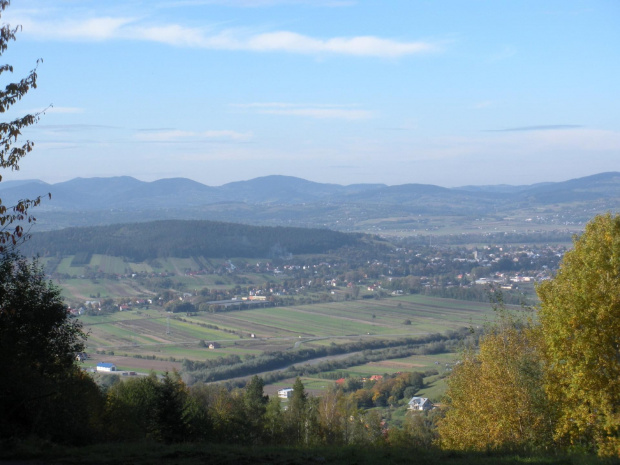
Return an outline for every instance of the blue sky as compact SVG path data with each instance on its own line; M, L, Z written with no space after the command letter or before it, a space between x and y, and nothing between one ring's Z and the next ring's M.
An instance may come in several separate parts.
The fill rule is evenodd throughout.
M562 180L620 169L620 1L457 0L451 1L384 0L13 0L2 16L2 22L23 27L0 61L15 66L14 79L23 77L40 58L38 87L5 115L4 119L52 106L36 126L23 133L35 142L35 150L22 160L20 172L2 172L4 180L38 178L52 183L79 177L130 175L145 181L182 176L213 186L277 173L316 181L342 184L365 183L427 183L450 187L471 184L524 184Z

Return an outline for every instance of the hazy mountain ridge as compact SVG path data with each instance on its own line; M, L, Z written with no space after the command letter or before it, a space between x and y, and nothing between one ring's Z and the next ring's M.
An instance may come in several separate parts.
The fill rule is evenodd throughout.
M609 172L561 182L540 183L527 186L467 186L451 188L422 184L409 184L390 186L383 184L357 184L348 186L314 182L295 177L274 175L212 187L184 178L169 178L146 183L128 176L105 178L79 178L56 184L48 184L37 180L0 182L0 197L4 205L11 205L22 199L52 193L52 200L46 200L37 208L38 228L43 229L164 219L204 219L270 225L316 226L355 231L361 222L390 218L411 218L423 215L446 215L466 217L490 215L512 215L515 210L528 209L533 212L552 207L572 211L581 211L584 218L598 212L620 210L620 172Z

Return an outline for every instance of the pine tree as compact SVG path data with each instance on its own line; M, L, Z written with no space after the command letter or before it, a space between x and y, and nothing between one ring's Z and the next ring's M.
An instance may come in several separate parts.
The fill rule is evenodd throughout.
M293 392L285 412L285 417L286 433L293 444L302 444L305 439L305 434L307 414L307 405L308 401L304 386L300 378L298 376L293 386Z
M262 378L254 375L246 386L243 398L244 404L244 412L246 416L246 426L248 442L252 444L258 444L262 441L265 418L266 408L269 397L265 396L263 391L264 385Z

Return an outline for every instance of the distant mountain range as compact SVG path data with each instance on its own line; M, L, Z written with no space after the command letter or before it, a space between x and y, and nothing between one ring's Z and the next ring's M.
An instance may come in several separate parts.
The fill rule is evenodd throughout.
M609 172L562 182L553 182L519 186L499 185L446 188L432 185L410 184L391 186L383 184L366 184L345 185L317 183L294 177L274 175L212 187L184 178L175 178L144 182L128 176L105 178L79 178L56 184L48 184L38 180L0 182L0 197L4 205L12 205L20 199L51 193L53 199L44 201L36 210L39 228L45 229L161 219L203 219L254 224L326 227L343 230L365 230L369 221L375 226L385 220L446 215L467 218L489 215L512 216L516 211L527 215L548 210L571 217L570 221L587 220L597 212L616 211L620 208L620 172Z

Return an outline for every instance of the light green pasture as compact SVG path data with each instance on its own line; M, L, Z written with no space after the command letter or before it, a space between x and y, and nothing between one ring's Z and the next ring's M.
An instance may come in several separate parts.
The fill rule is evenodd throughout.
M259 355L263 352L259 350L246 349L235 346L228 346L227 343L223 343L224 345L220 348L211 350L211 349L194 346L162 346L159 350L159 355L162 356L166 355L175 357L180 359L185 358L193 360L201 360L214 359L222 356L231 355L237 355L243 358L244 355Z
M131 297L142 297L152 295L152 292L140 287L137 283L132 280L102 279L95 282L89 279L62 279L54 282L61 290L61 294L66 302L70 304L75 304L80 301L91 300L91 296L99 294L101 299L106 298L112 298L120 296Z
M314 336L334 336L338 335L376 333L380 334L394 332L389 328L378 326L371 321L365 322L355 319L332 316L316 313L308 306L302 307L275 307L244 311L243 319L248 322L263 326L271 326L294 334Z
M186 322L170 319L170 326L171 332L178 331L182 332L184 336L193 337L197 339L207 340L238 340L239 336L222 331L203 327Z
M88 315L84 315L80 316L80 321L86 326L98 324L111 323L120 321L144 319L146 317L153 314L145 312L139 314L133 311L128 311L126 312L117 312L109 314L93 316Z
M441 401L447 389L446 379L439 376L432 376L424 379L425 385L416 395L421 397L425 397L429 398L432 402L436 403Z
M91 267L97 267L102 272L108 274L124 274L129 267L128 263L124 262L122 258L109 256L108 255L94 254L91 259L90 264Z
M426 355L415 355L407 357L376 362L370 362L365 364L354 366L339 370L333 372L346 372L355 377L367 377L376 374L391 374L399 372L415 372L413 371L423 372L429 370L436 370L441 374L446 373L446 364L452 367L457 358L457 354L451 353L442 353L444 354Z
M84 267L81 266L77 267L72 267L70 266L74 256L70 256L62 259L58 265L56 269L57 273L73 275L77 275L78 276L84 273Z
M445 299L422 298L402 300L392 299L329 303L290 307L271 307L246 310L239 312L223 312L210 316L210 320L220 326L232 327L256 333L261 336L288 336L292 335L313 336L338 336L354 334L398 335L405 336L431 332L441 332L451 329L483 324L492 311L488 305ZM404 320L410 320L412 325L405 325Z

